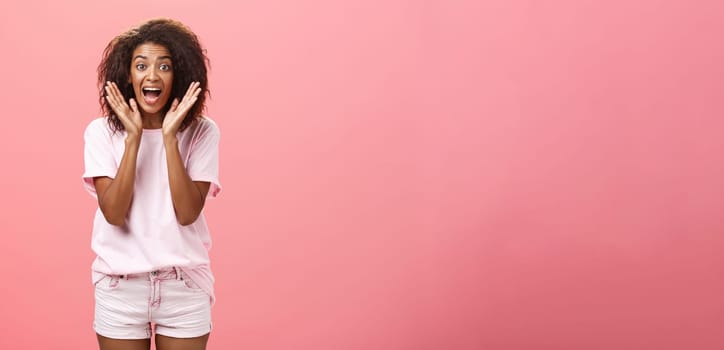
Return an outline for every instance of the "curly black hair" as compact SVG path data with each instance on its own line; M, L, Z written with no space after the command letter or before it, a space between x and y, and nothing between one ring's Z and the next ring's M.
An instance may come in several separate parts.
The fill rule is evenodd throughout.
M108 117L108 123L113 131L120 131L125 129L121 121L115 114L105 98L105 82L110 81L117 84L127 103L135 95L132 85L128 83L130 74L132 55L137 46L146 43L152 43L163 46L170 52L172 58L174 76L171 96L161 112L165 115L175 98L182 99L189 85L194 81L199 82L202 92L183 120L180 130L184 130L201 114L205 107L206 97L209 91L208 84L207 69L209 65L209 60L196 35L185 24L172 19L161 18L150 20L115 37L105 48L101 62L98 67L98 83L100 94L100 103L102 112Z

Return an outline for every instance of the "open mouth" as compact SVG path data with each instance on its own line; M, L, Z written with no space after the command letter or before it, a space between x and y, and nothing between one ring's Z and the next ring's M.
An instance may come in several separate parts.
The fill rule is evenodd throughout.
M151 105L157 102L161 94L161 89L159 88L151 88L147 87L142 89L144 100L147 104Z

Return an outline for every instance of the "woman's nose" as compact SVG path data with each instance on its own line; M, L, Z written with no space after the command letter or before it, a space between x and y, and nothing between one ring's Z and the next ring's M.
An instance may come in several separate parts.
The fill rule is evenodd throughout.
M151 81L155 81L158 77L157 73L155 69L150 69L147 76L147 79Z

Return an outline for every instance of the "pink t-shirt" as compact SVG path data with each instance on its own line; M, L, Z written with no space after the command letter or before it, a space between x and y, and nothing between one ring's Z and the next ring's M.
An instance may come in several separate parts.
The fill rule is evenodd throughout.
M99 207L96 212L92 232L92 249L97 255L92 265L94 283L107 274L123 274L142 273L175 266L180 268L214 300L213 281L208 253L211 246L211 239L203 213L191 225L183 226L178 223L174 210L168 178L166 156L161 129L144 129L137 157L137 166L132 201L124 226L116 226L108 224ZM221 189L218 178L218 155L219 133L218 127L211 119L204 117L198 119L177 136L180 153L190 178L194 181L203 181L211 183L207 198L217 196ZM99 118L92 121L85 130L85 171L83 175L84 187L97 199L93 178L104 176L115 178L124 153L126 132L121 130L114 134L110 129L106 118Z

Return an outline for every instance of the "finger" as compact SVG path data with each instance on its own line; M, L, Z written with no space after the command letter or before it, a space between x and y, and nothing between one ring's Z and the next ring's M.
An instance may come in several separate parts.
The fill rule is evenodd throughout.
M119 97L119 93L117 87L111 82L108 83L107 90L108 94L113 103L116 107L116 108L120 108L122 105L123 99Z
M124 97L120 90L115 82L112 82L112 87L111 89L115 96L115 97L119 104L126 104L125 98Z
M109 89L108 85L106 84L104 87L104 98L109 102L107 103L111 104L111 101Z
M170 111L176 111L178 106L179 106L179 99L175 97L170 108Z
M193 105L198 97L202 90L199 86L198 88L198 83L197 83L193 90L192 90L185 96L183 102L182 100L182 104L188 104L189 106Z
M113 111L117 114L119 113L119 105L114 95L111 91L109 87L106 87L106 93L105 97L109 105Z
M185 114L195 103L198 98L196 96L192 96L182 101L182 102L179 107L178 112L178 113L182 113Z
M106 95L107 96L104 96L106 100L112 111L116 112L116 106L114 102L110 96Z
M115 83L108 81L106 89L108 95L106 96L113 111L119 119L123 122L127 119L127 115L130 109L123 96ZM137 105L134 111L135 113L137 110Z
M184 93L183 98L182 96L181 101L185 100L189 94L189 90L190 90L193 84L193 82L192 82Z
M138 113L138 107L136 102L134 98L132 98L128 101L130 101L130 107L133 113Z
M114 87L113 83L109 81L107 84L106 88L108 93L110 97L114 99L114 101L116 100L117 96L116 96Z
M192 95L193 90L196 84L196 82L192 82L187 89L186 93L185 91L184 98L182 99L185 99Z
M115 105L116 103L115 98L112 91L110 82L107 82L104 88L105 90L105 96L107 100L108 100L110 104Z

